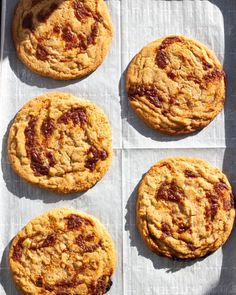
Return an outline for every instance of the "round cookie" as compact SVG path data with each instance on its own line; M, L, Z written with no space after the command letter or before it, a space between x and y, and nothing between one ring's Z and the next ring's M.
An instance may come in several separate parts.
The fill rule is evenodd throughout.
M16 173L30 183L61 193L81 192L88 189L97 183L104 175L107 171L111 163L112 157L112 141L111 129L107 118L103 111L90 101L79 99L69 94L63 93L48 93L29 101L20 111L17 115L10 129L8 140L8 153L10 162Z
M144 47L135 57L129 66L126 81L126 86L130 104L139 117L150 127L162 133L177 135L190 133L198 130L209 124L223 108L225 96L225 74L220 63L213 52L200 43L184 36L169 36L157 40Z
M66 80L80 78L94 71L104 60L108 52L112 39L113 34L112 25L106 3L102 0L20 0L15 12L13 23L13 37L17 54L22 62L33 71L41 75L50 77L60 80Z
M141 235L145 242L152 251L158 254L172 258L187 259L191 259L204 256L214 251L224 244L231 232L235 218L234 199L231 187L225 175L205 161L194 158L179 157L166 159L155 164L147 173L144 177L139 187L137 205L136 209L137 225Z
M45 294L63 295L68 294L101 295L106 293L112 285L111 277L114 271L116 262L116 256L113 242L109 234L103 225L95 218L79 211L67 209L54 209L30 221L17 235L12 242L9 253L9 263L13 278L22 293L30 295Z

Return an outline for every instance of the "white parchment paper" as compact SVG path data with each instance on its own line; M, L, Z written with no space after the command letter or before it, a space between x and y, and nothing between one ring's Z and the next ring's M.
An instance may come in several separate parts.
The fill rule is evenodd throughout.
M156 161L165 157L179 155L196 156L207 160L224 171L234 187L236 183L236 102L236 48L236 0L213 0L209 1L193 0L164 1L154 0L110 0L106 1L110 10L115 30L115 36L107 59L98 70L81 81L63 82L41 77L30 72L16 57L11 38L11 20L17 0L3 0L3 8L0 95L0 135L2 142L0 182L0 294L14 295L18 294L11 279L7 261L9 243L16 233L31 219L47 210L57 207L70 207L86 211L99 218L107 227L111 233L117 248L118 260L117 271L113 278L114 284L109 294L117 295L128 294L143 295L236 294L236 232L234 231L225 246L203 260L186 262L174 261L159 257L149 251L141 239L135 227L135 207L137 186L143 175ZM113 130L114 159L111 169L101 182L87 192L63 197L31 186L20 180L11 169L7 160L6 143L9 125L16 113L29 99L48 91L56 90L70 92L76 96L90 99L102 107L109 117ZM172 137L158 134L144 125L128 106L124 83L126 68L136 53L146 44L162 36L177 33L184 34L197 39L212 48L224 65L228 78L228 88L226 108L208 127L194 135L177 137Z

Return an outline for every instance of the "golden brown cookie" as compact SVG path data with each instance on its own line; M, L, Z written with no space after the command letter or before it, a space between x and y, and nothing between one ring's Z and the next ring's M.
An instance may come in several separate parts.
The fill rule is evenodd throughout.
M214 54L202 44L196 41L183 36L170 36L156 40L144 47L136 56L131 63L128 69L126 84L130 104L139 117L149 126L160 132L174 135L190 133L200 129L209 124L223 108L225 96L225 74L220 63Z
M111 129L107 118L103 111L90 101L79 99L69 94L63 93L49 93L43 95L28 102L17 115L11 127L8 140L8 153L11 164L16 173L30 183L61 193L66 193L83 191L88 189L97 183L104 175L107 171L111 163L112 157L112 148Z
M148 246L153 252L172 258L191 259L204 256L214 251L224 244L231 232L235 218L234 199L231 187L225 175L205 161L194 158L179 157L166 159L155 164L147 173L144 177L139 187L136 211L137 215L137 225L141 235Z
M60 80L64 80L80 78L94 71L104 60L108 52L113 35L111 22L108 10L104 0L20 0L16 10L13 22L13 37L18 57L25 65L38 74Z
M23 294L31 295L44 294L63 295L67 294L100 295L104 294L108 291L112 284L111 277L114 271L116 262L116 256L113 242L109 234L103 225L95 218L79 211L67 209L54 209L30 221L17 235L12 242L9 253L9 258L10 268L15 282Z

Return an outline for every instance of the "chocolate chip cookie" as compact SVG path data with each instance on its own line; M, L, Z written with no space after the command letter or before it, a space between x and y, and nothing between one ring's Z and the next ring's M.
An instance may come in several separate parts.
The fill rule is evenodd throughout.
M22 62L33 71L41 75L50 77L60 80L66 80L80 78L94 71L104 60L108 52L111 43L113 32L112 25L106 3L102 0L20 0L16 10L13 22L13 37L17 54Z
M107 171L111 163L112 157L112 142L110 125L106 116L102 110L90 101L77 98L69 94L63 93L48 93L29 101L21 110L17 115L11 127L8 140L8 153L11 164L16 173L30 183L61 193L81 192L88 189L97 183L104 175Z
M12 242L9 253L9 263L13 278L19 288L23 294L33 295L42 294L50 294L61 295L68 294L101 295L106 293L112 285L111 277L114 271L116 262L116 256L113 242L109 234L102 224L95 218L79 211L67 209L54 209L30 221L17 235Z
M157 40L147 45L135 56L128 69L126 85L130 104L139 117L149 126L160 132L175 135L191 133L204 127L212 121L222 109L224 105L225 93L225 74L220 63L213 52L200 43L184 36L169 36Z
M144 177L139 187L136 211L137 215L137 225L141 235L148 246L153 252L172 258L191 259L204 256L214 251L224 244L230 235L233 225L235 216L234 199L231 187L225 175L220 171L212 166L208 162L194 158L179 157L181 158L171 158L163 160L155 164L147 173Z

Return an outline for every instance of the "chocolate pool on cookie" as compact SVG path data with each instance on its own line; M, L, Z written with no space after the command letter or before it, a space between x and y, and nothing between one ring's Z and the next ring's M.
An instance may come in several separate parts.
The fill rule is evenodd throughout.
M196 158L179 157L165 159L155 164L146 174L143 178L139 187L137 204L136 208L137 218L137 225L141 235L145 242L152 251L158 254L172 258L187 259L191 259L204 256L216 250L225 243L231 232L234 222L235 214L234 199L231 187L225 175L207 162Z
M16 236L11 245L9 253L9 262L14 281L23 294L33 295L48 294L62 295L67 294L74 295L78 294L91 295L100 295L104 294L110 289L112 284L111 277L115 269L116 263L116 255L113 242L109 234L103 225L95 218L90 215L75 210L65 209L54 209L30 221Z
M16 9L13 21L13 37L17 54L22 62L33 71L41 75L51 77L55 79L64 80L80 78L94 71L104 60L108 52L111 43L113 32L112 25L106 3L102 0L48 0L44 1L26 0L20 0Z
M141 119L149 126L159 132L176 135L191 133L200 129L208 125L217 115L222 109L224 105L225 95L225 74L219 61L212 51L199 42L183 36L169 36L157 40L147 45L135 56L128 69L126 84L130 105Z
M77 98L69 94L63 93L48 93L29 101L20 111L17 115L10 129L8 141L8 153L10 162L16 173L30 183L61 193L80 192L88 189L97 183L105 174L110 166L112 158L112 138L110 125L106 116L102 110L90 101Z

